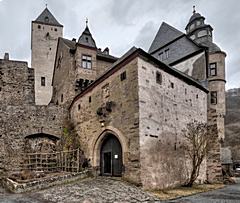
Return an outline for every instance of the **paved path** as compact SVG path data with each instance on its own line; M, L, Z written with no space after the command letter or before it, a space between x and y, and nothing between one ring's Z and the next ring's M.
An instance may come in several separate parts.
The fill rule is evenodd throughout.
M139 188L127 183L121 181L108 178L99 177L95 179L87 179L83 181L65 185L57 186L47 189L36 192L27 193L21 194L10 194L0 188L0 203L58 203L82 203L80 202L89 203L104 203L108 202L123 203L140 202L151 203L155 202L176 203L240 203L240 184L231 185L221 189L192 196L179 199L171 201L160 201L151 195L143 191Z
M227 186L221 189L216 190L187 197L178 199L173 201L167 201L167 203L240 203L240 183L236 184Z

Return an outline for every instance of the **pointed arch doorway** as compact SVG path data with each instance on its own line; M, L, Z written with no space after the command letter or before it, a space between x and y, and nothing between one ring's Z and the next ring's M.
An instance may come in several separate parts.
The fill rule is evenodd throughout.
M122 148L120 143L117 137L110 133L107 133L103 139L103 140L100 151L100 169L101 175L108 176L122 176Z

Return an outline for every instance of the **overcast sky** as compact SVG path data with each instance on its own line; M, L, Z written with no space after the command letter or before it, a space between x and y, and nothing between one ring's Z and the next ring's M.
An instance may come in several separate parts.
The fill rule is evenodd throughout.
M214 31L214 41L221 49L227 53L226 65L227 81L227 89L231 88L240 87L240 0L138 0L0 0L0 58L3 58L4 52L10 52L10 59L27 60L30 64L31 48L30 50L31 36L31 21L36 19L40 13L44 10L46 2L49 9L59 22L64 25L64 37L70 39L79 37L85 27L85 22L86 16L89 20L89 28L99 48L109 47L111 55L122 56L130 47L135 46L140 47L147 51L158 30L160 25L164 21L183 32L186 25L192 13L192 6L196 4L196 10L206 18L205 22L213 27Z

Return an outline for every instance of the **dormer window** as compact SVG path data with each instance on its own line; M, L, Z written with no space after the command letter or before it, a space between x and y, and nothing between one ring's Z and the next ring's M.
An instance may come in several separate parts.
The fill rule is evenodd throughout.
M44 22L49 22L49 17L47 15L44 20L46 21Z
M162 61L163 59L163 52L160 52L159 55L159 60Z
M165 59L168 59L169 57L169 49L166 49L165 52Z
M82 68L89 69L93 68L92 67L92 57L88 55L82 55Z

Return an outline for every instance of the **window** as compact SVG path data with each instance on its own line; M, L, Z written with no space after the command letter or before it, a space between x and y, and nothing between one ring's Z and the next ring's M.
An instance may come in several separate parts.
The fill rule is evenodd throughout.
M210 63L209 66L209 75L212 76L216 76L217 74L217 64L215 63Z
M55 28L54 31L57 31L57 28Z
M124 72L120 74L120 77L121 81L125 80L126 78L126 71L124 71Z
M61 102L63 102L63 94L61 94Z
M171 82L171 88L174 88L174 84L175 83Z
M78 110L82 109L81 108L81 105L79 103L78 105Z
M92 67L92 57L91 56L83 55L82 56L82 67L87 69L91 69Z
M163 59L163 52L159 53L159 60L162 61Z
M165 59L168 59L169 57L169 49L165 50Z
M46 85L46 81L45 77L41 77L41 86L45 86Z
M206 30L202 30L198 32L198 37L202 37L207 35L207 31Z
M156 72L156 82L161 85L162 83L162 74L160 72Z
M210 91L210 96L211 104L212 104L216 105L217 103L217 92L216 91L212 91L211 93Z
M41 25L38 25L38 29L41 29Z
M91 96L89 96L89 103L91 103L92 99L91 101Z
M49 22L49 18L46 16L45 18L45 22Z

